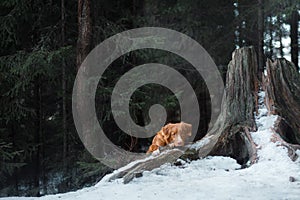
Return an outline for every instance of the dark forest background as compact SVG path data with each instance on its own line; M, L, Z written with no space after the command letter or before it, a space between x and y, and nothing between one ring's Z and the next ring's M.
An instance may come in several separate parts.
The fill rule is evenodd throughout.
M200 43L210 54L219 68L221 74L225 75L227 65L231 58L231 54L234 49L245 46L253 45L258 53L258 67L262 71L266 58L289 57L298 69L299 41L299 18L300 0L294 0L167 0L9 0L0 0L0 104L0 196L22 195L37 196L73 190L94 184L112 170L98 162L86 151L77 134L72 117L71 101L73 84L78 67L89 51L107 38L122 31L138 27L155 26L173 29L188 35ZM187 78L196 92L201 107L201 119L196 140L204 136L208 127L210 112L210 98L205 84L200 76L189 63L179 57L167 52L147 49L132 52L121 57L113 62L100 81L96 96L98 119L108 137L116 144L127 150L138 152L145 152L152 139L138 139L124 134L116 125L110 112L110 96L114 85L125 72L140 64L151 62L156 62L172 66ZM144 125L149 123L148 108L155 103L161 103L168 111L168 122L180 122L177 100L172 92L163 87L149 84L138 89L133 95L130 109L131 115L137 124Z

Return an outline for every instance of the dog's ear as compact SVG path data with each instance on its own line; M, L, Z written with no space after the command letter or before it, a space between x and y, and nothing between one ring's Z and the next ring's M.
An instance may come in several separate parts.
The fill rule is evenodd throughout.
M174 133L172 134L177 134L178 132L178 126L174 125L175 126L172 126L171 130L171 134Z
M173 134L174 136L178 131L178 127L176 125L172 124L168 123L170 124L168 124L162 128L163 135L166 140L169 140Z
M162 130L162 134L164 137L164 138L168 139L169 138L171 134L170 135L170 130L169 125L167 125L163 127Z
M165 126L165 129L169 136L170 135L178 133L178 128L179 128L177 124L170 124L169 122L169 124Z

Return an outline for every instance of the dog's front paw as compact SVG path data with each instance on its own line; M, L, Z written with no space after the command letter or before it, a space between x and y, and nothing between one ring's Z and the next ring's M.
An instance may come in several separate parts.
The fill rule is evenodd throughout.
M174 148L175 146L175 144L174 143L170 143L169 146L170 148Z
M158 156L160 154L160 150L158 149L152 152L153 157L154 156Z

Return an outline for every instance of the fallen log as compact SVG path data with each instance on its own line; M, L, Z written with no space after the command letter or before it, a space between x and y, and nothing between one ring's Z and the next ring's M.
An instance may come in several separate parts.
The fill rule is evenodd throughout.
M110 177L109 181L111 181L119 178L123 178L123 183L127 183L131 181L133 178L137 177L141 177L143 172L146 171L150 171L161 166L162 165L166 163L174 163L183 153L184 152L179 149L170 149L172 150L167 150L155 156L150 157L149 159L145 159L145 161L139 162L128 167L125 166L124 169L118 172L111 177Z

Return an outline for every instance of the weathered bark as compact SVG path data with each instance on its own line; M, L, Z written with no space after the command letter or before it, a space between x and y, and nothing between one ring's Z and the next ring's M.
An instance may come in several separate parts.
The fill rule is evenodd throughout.
M254 113L257 109L257 94L258 90L257 69L257 61L255 51L253 47L239 49L234 52L232 61L228 64L227 78L227 82L223 99L220 116L214 126L202 140L208 141L203 143L202 147L199 150L189 149L182 155L182 151L175 149L165 152L164 152L159 155L140 162L115 174L110 180L123 177L124 184L135 178L133 177L141 176L143 171L156 168L165 163L174 163L180 154L182 159L196 159L208 156L209 155L217 155L230 156L236 159L240 163L245 165L248 160L252 163L256 162L256 146L252 139L249 131L257 130L254 117Z
M269 60L267 62L267 75L264 79L264 88L266 92L266 105L270 114L277 114L284 118L287 124L291 129L288 134L282 135L289 141L300 144L300 80L300 74L296 70L295 66L290 62L284 59L278 59L273 62ZM287 128L284 130L287 131Z
M221 109L221 113L216 124L206 136L210 141L210 142L199 150L199 157L204 157L208 155L220 155L233 157L241 164L245 164L250 159L251 164L255 162L256 149L253 141L248 131L252 131L256 130L256 126L254 116L254 112L257 111L257 94L258 90L257 69L257 60L255 51L253 47L235 50L232 61L228 64L227 81Z
M298 58L299 49L298 38L298 26L299 16L298 11L296 8L292 13L290 25L291 29L291 35L290 33L291 41L291 59L295 66L297 70L298 71L299 71Z
M263 49L264 45L264 35L263 37L264 31L264 5L263 7L264 1L262 0L258 0L258 77L260 81L262 80L262 76L264 68L264 53Z

